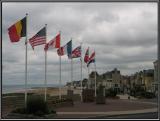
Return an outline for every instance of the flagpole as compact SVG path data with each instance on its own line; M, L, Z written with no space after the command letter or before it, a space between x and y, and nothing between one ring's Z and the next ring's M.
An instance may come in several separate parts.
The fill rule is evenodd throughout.
M90 90L90 83L89 70L89 64L88 66L88 87Z
M27 40L27 21L28 13L26 13L26 38L25 42L26 48L25 61L25 108L27 108L27 54L28 56L27 49L28 49L27 46L28 45Z
M82 96L82 80L83 82L82 77L82 42L81 45L81 59L80 57L81 61L81 101L83 101Z
M158 32L158 41L157 45L158 43L158 102L159 100L158 107L158 112L160 112L160 100L159 102L160 98L160 36ZM158 2L158 13L160 12L160 2ZM160 23L158 20L158 31L160 30ZM158 118L160 118L160 113L158 113ZM160 19L160 15L158 14L158 19Z
M47 75L46 77L47 71L47 51L45 51L45 83L44 81L45 87L45 101L46 103L46 99L47 87ZM46 44L47 42L47 24L45 24L46 30Z
M96 82L96 61L94 62L95 68L95 98L96 96L96 85L97 87ZM96 59L96 55L95 53L95 57Z
M60 75L59 88L59 99L61 99L61 56L59 57L60 65ZM60 52L61 54L61 49Z
M73 90L74 89L73 80L73 66L72 53L72 49L71 52L71 56L70 54L71 58L71 89ZM72 38L71 39L72 41Z
M88 65L88 87L90 89L90 76L89 76L90 70L89 70L89 65ZM88 59L89 59L89 53L88 53ZM89 48L88 48L89 49ZM89 50L88 51L89 51Z
M71 56L71 89L73 89L73 71L72 73L73 69L73 61Z
M59 79L60 77L59 82L59 99L61 99L61 55L59 57L59 62L60 66L59 67L60 74L59 77L60 75ZM60 43L60 48L59 49L61 54L61 42ZM61 31L59 31L59 32L61 36Z

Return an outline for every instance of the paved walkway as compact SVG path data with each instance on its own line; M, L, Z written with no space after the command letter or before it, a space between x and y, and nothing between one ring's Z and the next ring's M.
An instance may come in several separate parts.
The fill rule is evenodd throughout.
M120 99L128 99L129 94L128 96L128 94L123 94L125 95L116 95L120 97ZM130 99L135 100L136 100L138 99L132 96L130 96Z
M106 104L100 104L98 105L94 103L87 103L75 102L74 106L72 107L65 107L57 109L57 114L59 115L55 118L87 118L92 117L90 118L97 116L110 116L114 115L131 114L142 113L157 112L157 104L141 102L140 101L128 100L120 100L122 99L117 100L107 99L106 102Z
M110 116L125 115L135 114L150 113L157 112L157 108L154 108L150 109L139 110L125 111L118 111L102 112L57 112L58 116L55 118L93 118L101 116Z

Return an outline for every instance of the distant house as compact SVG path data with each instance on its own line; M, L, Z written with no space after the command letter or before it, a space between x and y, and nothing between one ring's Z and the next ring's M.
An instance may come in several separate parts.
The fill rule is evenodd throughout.
M143 88L147 91L148 91L152 92L153 90L154 75L154 70L152 69L147 69L149 70L145 70L138 72L137 72L134 74L130 76L130 88L133 89L136 87L134 86L139 86Z
M158 65L156 60L154 63L154 69L150 69L137 72L136 73L129 76L125 76L121 75L120 70L119 71L116 67L114 70L106 72L102 74L101 75L94 71L92 71L89 75L89 79L83 79L82 84L83 88L88 88L86 87L93 88L94 90L95 86L95 74L96 76L96 83L97 87L102 84L106 89L113 88L117 89L124 92L126 89L126 91L131 90L133 89L134 91L135 86L139 86L144 88L147 91L156 92L154 91L158 90ZM81 80L79 81L68 82L66 85L69 86L71 85L75 87L81 87Z
M158 61L157 59L154 63L153 61L154 67L154 76L153 89L154 92L158 92Z
M84 78L86 79L83 79L82 83L82 87L85 88L86 88L88 83L88 79Z
M88 83L92 89L93 88L95 87L95 73L96 75L96 80L97 88L98 86L102 81L101 77L97 72L93 71L92 71L89 76L90 78L89 79L89 83Z
M76 87L80 88L81 86L81 80L77 81L68 82L67 81L66 86L71 87L78 88ZM88 80L89 79L83 79L82 82L82 87L85 88L87 86Z
M114 85L112 75L112 71L108 72L107 72L103 74L102 75L102 79L103 79L102 83L105 87L107 89L114 87Z
M148 69L150 70L143 70L143 81L145 85L146 90L152 92L153 92L153 88L154 76L154 70L152 69Z
M91 87L92 88L94 88L95 82L95 73L96 73L97 87L102 84L104 86L105 86L106 89L111 88L120 88L121 86L121 76L120 71L115 68L115 69L109 72L103 73L105 74L99 75L98 73L93 71L90 75Z
M121 75L119 69L118 71L116 67L112 72L112 76L114 87L118 87L117 88L119 87L120 89L121 79Z
M131 87L131 81L130 76L125 75L127 76L122 75L121 78L121 85L124 85L122 86L124 93L127 93L128 91Z
M139 71L141 72L137 72L135 75L135 84L138 85L143 85L144 84L143 79L143 71Z
M71 86L71 82L67 82L66 86Z

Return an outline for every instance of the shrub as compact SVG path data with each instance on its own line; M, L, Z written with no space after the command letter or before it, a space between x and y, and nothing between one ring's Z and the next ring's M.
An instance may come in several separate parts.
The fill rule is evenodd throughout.
M52 110L49 112L55 114L57 112L54 110Z
M150 98L148 99L153 98L155 97L155 94L151 92L145 92L145 98Z
M39 116L43 116L44 114L45 113L39 110L36 112L35 111L35 115Z
M49 110L47 104L44 100L45 99L40 96L31 96L28 98L27 105L27 110L26 108L27 113L32 114L38 115L47 114L49 113Z
M13 109L12 113L16 113L25 114L25 108L18 108L14 110Z
M141 91L143 92L136 92L135 96L141 98L148 98L148 99L156 97L155 96L155 94L151 92Z
M131 96L136 96L135 90L132 89L129 94Z
M117 91L115 89L111 88L109 90L108 88L105 92L105 96L108 97L115 97L117 95Z

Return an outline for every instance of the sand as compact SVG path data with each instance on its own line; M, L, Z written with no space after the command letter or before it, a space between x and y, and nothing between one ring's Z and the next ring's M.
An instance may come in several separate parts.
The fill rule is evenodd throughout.
M47 94L51 96L58 96L60 91L59 88L52 87L48 87L47 90ZM34 88L30 90L27 91L30 93L43 94L44 94L45 90L45 88L35 88L34 90ZM62 87L61 90L61 94L63 95L67 95L67 91L69 88L65 86L66 87ZM73 89L72 87L73 91L74 89L74 94L80 94L81 92L80 88ZM21 93L25 93L23 92L21 91Z

